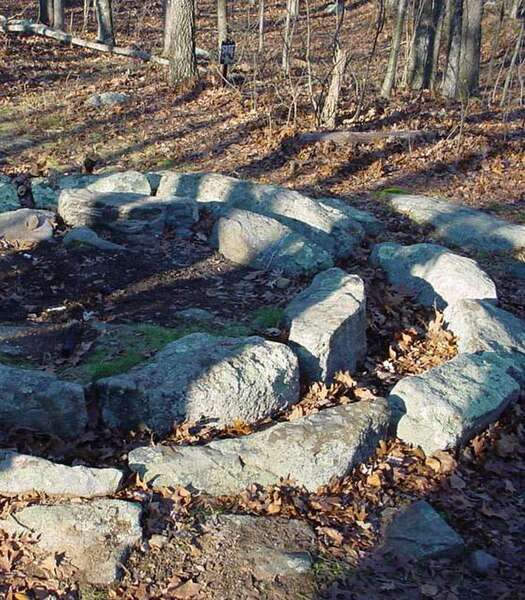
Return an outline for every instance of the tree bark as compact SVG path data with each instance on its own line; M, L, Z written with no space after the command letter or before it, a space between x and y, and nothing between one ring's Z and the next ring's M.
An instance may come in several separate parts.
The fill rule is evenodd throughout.
M65 26L65 21L64 0L52 0L53 4L52 20L52 24L53 28L63 31Z
M169 0L166 11L165 38L165 51L170 63L170 78L172 83L179 83L183 81L196 78L197 74L195 47L195 23L194 0Z
M483 11L483 0L464 0L463 26L462 30L461 55L459 73L459 93L462 98L466 98L477 94L479 86L480 60L481 36L481 23Z
M387 69L381 90L381 96L385 98L390 97L393 88L395 84L397 70L397 66L405 20L406 16L407 0L398 0L398 5L396 22L393 34L391 47Z
M420 9L411 54L411 58L408 81L410 88L418 90L425 89L429 89L431 85L433 64L434 48L437 19L437 15L441 15L442 0L421 0Z
M49 26L51 25L51 21L52 3L48 0L39 0L39 16L38 20L39 22Z
M284 39L282 59L282 68L285 73L288 73L290 68L290 60L292 43L295 26L299 11L299 0L287 0L287 10L284 33Z
M97 22L97 41L109 45L115 45L114 29L113 25L112 6L112 0L95 0L95 7Z
M462 21L463 21L463 0L451 0L452 4L451 9L452 13L446 65L444 72L442 87L442 94L449 98L456 98L458 91L459 74L461 55Z
M227 0L217 0L217 21L218 43L219 56L220 54L222 42L227 40L228 36L228 25L227 4Z
M346 69L348 58L347 51L338 44L334 54L334 64L329 89L326 98L324 102L320 120L322 124L330 128L334 128L335 124L340 93Z

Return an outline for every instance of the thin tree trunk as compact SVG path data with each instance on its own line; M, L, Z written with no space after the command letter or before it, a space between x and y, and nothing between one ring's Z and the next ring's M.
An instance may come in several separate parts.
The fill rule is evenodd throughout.
M414 38L410 64L408 81L410 88L418 90L425 89L429 89L432 75L432 62L434 51L433 52L435 37L434 4L432 0L421 0L421 4Z
M39 0L39 16L38 20L39 22L49 26L51 25L51 14L52 6L49 0Z
M299 0L287 0L287 10L284 33L284 39L282 59L282 68L285 73L288 73L290 68L290 60L292 43L295 26L299 10Z
M387 69L381 90L381 96L385 98L390 97L393 88L395 84L397 70L397 66L399 55L403 30L406 16L407 0L398 0L398 7L395 28L393 34L392 42Z
M435 33L434 37L433 50L430 73L430 89L435 90L435 83L439 67L439 59L442 42L442 34L444 25L445 7L443 0L437 0L434 5L434 17Z
M95 0L95 7L97 22L97 41L110 45L115 45L115 41L113 24L112 5L112 0Z
M503 107L505 104L511 85L517 60L520 53L523 41L524 36L525 24L525 19L521 19L521 25L514 49L514 50L505 80L501 98L500 105Z
M478 93L479 85L480 61L481 35L481 22L483 10L483 0L464 0L463 28L462 32L461 55L459 74L459 92L461 98L467 98Z
M463 0L452 0L451 10L452 10L451 28L447 59L442 86L442 94L449 98L456 98L458 91L459 74L461 55L462 22L463 18Z
M347 51L337 43L336 49L334 55L334 64L329 89L324 102L320 120L322 124L330 128L334 128L336 123L337 108L340 94L348 59Z
M221 48L222 42L227 40L228 36L228 27L227 4L227 0L217 0L217 23L218 41L218 45L219 55Z
M53 28L64 31L65 26L65 19L64 4L64 0L53 0L53 4L52 23Z
M265 23L264 19L265 5L264 0L259 0L259 22L258 29L259 33L258 42L258 53L262 53L264 45L264 31Z
M166 54L170 61L170 78L172 83L177 83L197 77L195 46L195 25L194 0L169 0L166 12L165 43Z

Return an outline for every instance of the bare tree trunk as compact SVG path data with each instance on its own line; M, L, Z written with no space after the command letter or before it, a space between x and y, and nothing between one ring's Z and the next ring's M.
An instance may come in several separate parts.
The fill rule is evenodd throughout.
M264 43L264 28L265 24L264 19L265 5L264 0L259 0L259 21L258 30L259 34L258 41L258 52L262 54Z
M514 50L505 80L501 99L500 104L503 107L505 104L511 85L514 74L514 71L521 49L523 43L525 27L525 19L521 19L521 24L519 32L514 49Z
M461 98L467 98L478 93L479 85L480 61L481 35L481 23L483 11L483 0L464 0L463 27L462 31L461 54L459 74L459 91Z
M443 0L441 0L435 3L434 12L434 18L435 30L432 59L430 73L430 89L435 90L435 83L439 67L439 59L442 42L442 35L445 18L445 10L446 8Z
M97 41L110 45L115 45L115 41L113 24L112 5L112 0L95 0L95 7L97 22Z
M330 128L334 128L336 123L337 108L340 94L348 59L347 51L337 43L336 49L334 55L334 64L329 89L324 102L320 120L322 124Z
M442 0L421 0L415 35L413 39L413 47L411 53L411 62L409 68L408 82L411 88L419 90L430 88L432 76L435 36L436 31L437 17L441 12Z
M451 8L452 12L450 35L447 57L442 86L442 94L449 98L455 98L458 92L459 74L461 55L462 21L463 19L463 0L451 0L452 4Z
M282 68L285 73L289 73L290 63L290 59L292 43L295 26L299 11L299 0L287 0L287 10L284 33L284 39L282 59Z
M385 98L390 97L393 88L395 84L397 70L397 66L403 30L406 16L407 0L398 0L398 7L395 28L393 33L392 42L387 69L381 90L381 96Z
M63 31L65 26L64 0L53 0L52 26L54 28Z
M38 21L44 24L49 26L51 25L52 9L52 5L50 0L39 0L39 16Z
M221 46L222 42L227 40L228 36L228 27L227 4L227 0L217 0L217 21L218 41L218 45L219 53L220 55Z
M194 0L168 0L166 11L165 38L165 52L170 61L170 78L173 84L197 77L195 46L195 27Z

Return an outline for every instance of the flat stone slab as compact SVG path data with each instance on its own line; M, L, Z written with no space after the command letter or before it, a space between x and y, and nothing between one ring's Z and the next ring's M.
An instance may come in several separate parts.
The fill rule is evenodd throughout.
M53 237L53 225L55 220L55 216L52 212L23 208L3 213L0 213L0 239L4 239L9 242L30 243L37 243L49 240Z
M396 384L388 397L397 423L397 436L406 442L420 447L429 455L437 450L452 449L465 443L497 419L509 404L518 398L520 391L519 375L511 355L504 357L490 351L476 354L461 354L452 360L421 375L405 377Z
M461 536L451 528L441 516L426 501L420 500L397 512L390 523L386 528L383 551L401 560L420 561L445 557L450 558L458 557L463 553L465 545Z
M88 98L85 102L86 106L97 108L101 108L106 106L110 106L124 104L128 103L132 98L127 94L119 92L104 92L102 93L93 95Z
M348 274L338 268L332 268L316 275L309 287L296 296L286 308L283 321L290 331L289 344L298 355L302 374L306 375L310 381L320 381L331 380L337 371L353 371L358 361L362 360L366 354L366 305L364 284L360 277Z
M445 241L460 247L469 248L484 252L511 252L525 248L525 225L516 225L475 209L458 204L435 198L416 195L400 194L391 194L388 199L390 205L393 210L410 218L416 223L433 226L438 236Z
M382 398L327 409L294 421L278 423L266 429L240 438L217 440L203 446L184 446L170 447L164 446L136 448L129 453L128 461L131 469L156 488L182 485L216 495L237 493L254 482L265 486L276 484L283 478L290 478L311 492L330 482L331 477L340 477L373 454L380 440L386 437L390 415L387 404Z
M204 418L217 425L226 425L238 420L251 423L285 408L299 399L299 374L298 361L292 350L283 344L268 341L256 336L244 338L217 337L202 333L194 333L169 344L146 364L131 369L128 373L99 380L95 385L104 421L108 426L131 430L144 425L160 433L168 433L174 424L185 420L196 421Z
M123 478L123 473L117 469L109 468L91 468L83 466L76 466L72 467L55 463L39 457L21 454L6 450L0 450L0 495L15 495L33 492L70 497L83 497L87 498L110 495L116 492Z
M419 244L404 246L394 243L384 243L375 245L370 259L372 263L382 268L386 273L389 281L395 288L414 297L416 301L425 306L435 306L442 308L463 298L497 300L496 286L492 280L479 266L474 260L454 254L446 248L435 244Z
M51 433L64 438L71 438L79 435L84 431L88 420L83 387L77 384L62 381L50 374L39 371L6 366L0 364L0 426L4 431L14 428L27 428L46 433Z
M204 203L219 215L233 208L246 210L273 218L314 243L322 247L335 258L349 257L364 238L365 224L377 231L377 224L372 216L361 211L342 209L343 202L328 198L319 201L293 190L274 185L260 184L212 173L165 173L162 178L157 192L159 196L182 195L194 198L200 203Z
M10 534L29 534L39 539L35 547L47 557L53 553L64 554L64 562L76 572L78 579L97 585L111 584L120 577L122 564L133 546L141 542L142 536L140 521L142 509L140 504L119 500L105 499L92 501L85 504L67 504L47 506L33 505L19 511L0 522L0 529Z
M458 339L458 350L462 353L470 353L482 351L492 351L519 352L525 354L525 321L502 309L495 307L492 302L480 300L468 300L464 299L450 305L444 310L444 318L449 328Z
M144 233L157 234L161 233L166 225L185 225L192 224L198 220L198 213L197 204L189 199L179 198L160 198L133 193L95 191L88 189L68 189L61 191L58 203L58 213L65 223L73 227L107 228L128 234Z
M284 275L294 276L314 274L333 265L332 257L326 250L297 233L287 226L272 218L245 210L231 209L226 216L219 218L214 228L213 237L220 253L229 260L237 264L250 266L256 269L265 271L274 269L282 271Z

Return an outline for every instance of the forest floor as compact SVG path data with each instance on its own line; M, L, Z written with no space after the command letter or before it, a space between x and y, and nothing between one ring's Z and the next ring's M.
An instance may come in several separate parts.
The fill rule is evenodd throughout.
M426 93L399 92L389 103L375 99L378 77L389 46L385 32L378 37L377 58L371 61L369 90L359 119L354 120L357 104L350 87L344 89L338 126L359 131L417 130L423 134L411 142L394 139L349 146L298 143L301 134L316 128L306 99L299 101L296 119L290 118L291 86L275 72L263 84L251 85L249 43L241 46L238 86L221 87L215 66L209 65L195 89L184 92L168 86L165 68L64 45L36 37L0 36L0 174L42 176L81 170L87 155L98 155L100 169L208 171L284 185L314 196L335 196L378 215L390 225L387 237L405 243L427 240L427 232L389 213L382 199L381 190L396 188L466 203L517 223L525 223L525 108L490 105L475 97L466 104L449 104ZM217 500L175 494L158 496L130 481L121 497L142 500L149 493L148 534L170 518L191 535L199 526L203 514L227 509L261 515L272 514L303 519L316 529L319 547L312 589L260 591L250 578L243 578L247 598L403 599L468 600L478 599L511 600L525 598L525 574L521 566L525 550L525 405L523 401L458 454L442 453L438 461L395 441L381 449L365 468L313 495L284 485L265 490L252 489L237 497ZM282 306L303 284L282 289L269 277L234 268L198 241L180 242L166 235L158 245L128 259L101 260L92 252L40 247L30 251L0 250L0 321L19 321L31 317L58 327L85 310L106 323L142 322L175 329L172 311L189 307L211 308L221 317L250 327L256 311ZM367 266L367 249L344 267L363 276L367 284L371 355L358 389L382 394L403 373L407 363L431 361L437 345L424 341L431 315L390 290L378 273ZM427 498L465 539L468 550L482 548L500 559L498 570L489 577L476 576L466 561L436 560L424 566L386 563L377 551L379 516L385 507L400 505L416 498ZM87 464L118 464L127 451L143 439L113 439L109 431L104 439L85 438L66 448L52 440L28 436L2 440L2 445ZM26 577L18 568L16 551L0 544L0 597L21 600L46 597L49 592L68 599L79 598L79 589L64 582L52 568L45 577ZM170 565L154 560L145 565L134 554L123 584L111 590L82 589L82 599L170 597ZM161 32L158 3L129 2L132 16L118 34L123 45L141 40L143 48L158 49ZM365 68L374 20L372 3L356 2L348 10L345 33L353 46L352 64L356 70ZM496 281L503 307L525 318L524 283L508 277L491 256L475 256ZM280 45L279 11L269 2L266 61L276 61ZM109 90L131 95L130 103L101 110L84 105L90 95ZM204 3L198 21L198 47L213 49L214 15ZM317 389L304 399L306 413L351 392L343 386L335 390ZM33 2L0 0L0 14L34 18ZM216 432L188 429L175 432L172 441L197 443L211 438ZM190 552L176 558L181 581L200 575ZM49 371L65 368L59 345L41 348ZM314 18L320 41L333 28L333 18L319 14ZM409 359L391 364L390 380L380 366L391 359L390 346ZM32 499L0 499L3 515ZM492 49L490 37L483 46L484 76ZM274 329L273 315L256 326ZM408 347L398 346L408 330ZM398 457L394 470L386 457ZM63 314L48 310L64 305ZM75 26L81 18L79 9L74 14Z

